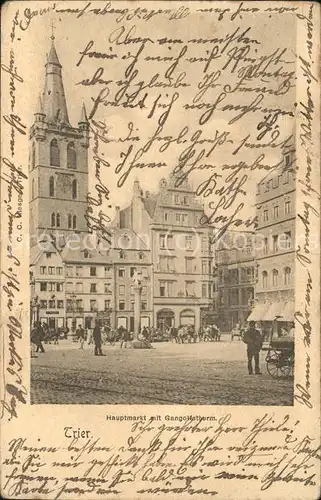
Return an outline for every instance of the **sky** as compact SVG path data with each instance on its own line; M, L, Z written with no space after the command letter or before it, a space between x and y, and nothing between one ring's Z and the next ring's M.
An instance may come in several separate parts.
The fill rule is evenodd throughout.
M89 41L93 41L92 50L108 53L116 52L120 55L136 51L141 44L119 45L110 42L109 37L117 29L128 30L134 26L136 35L153 39L165 37L182 39L224 37L239 28L240 33L250 26L248 36L259 41L258 48L261 54L268 54L283 47L287 48L286 58L295 60L295 18L291 15L272 15L266 12L253 15L247 14L232 21L227 16L220 22L217 15L195 12L180 22L161 22L161 18L156 16L149 21L137 19L116 23L116 15L100 16L87 14L77 18L75 14L51 12L40 14L40 9L47 5L51 8L54 3L32 2L32 10L24 13L24 9L30 8L30 3L20 2L19 17L25 27L33 12L29 27L25 30L17 29L16 47L20 43L22 49L17 56L19 70L23 76L23 95L19 95L21 112L28 126L32 124L39 94L43 91L46 56L50 49L51 23L55 25L54 33L57 52L63 68L63 79L70 121L73 125L77 124L83 102L88 110L92 109L92 96L97 96L102 86L86 87L78 84L84 79L92 77L98 67L103 67L105 80L117 80L124 76L124 63L87 57L77 66L80 56ZM146 157L147 161L164 161L169 165L165 168L134 170L122 188L117 188L118 176L113 172L119 161L121 151L125 151L129 145L110 143L101 147L101 151L112 166L102 172L102 179L111 192L111 205L127 206L131 195L133 181L137 176L144 190L155 191L161 178L169 174L178 161L178 156L184 149L183 145L169 147L161 156L154 147ZM257 120L253 113L231 125L227 124L232 115L227 113L215 112L210 120L202 127L197 123L201 113L184 110L181 104L191 102L191 89L180 89L179 101L171 113L162 135L177 135L184 126L189 126L189 137L198 129L203 128L202 137L213 137L216 133L231 132L236 145L249 133L255 138ZM100 107L95 116L97 120L106 123L109 138L123 137L127 134L129 121L134 123L134 130L142 140L135 147L143 146L157 126L156 120L147 119L149 109L139 113L136 109ZM215 151L205 163L217 166L217 172L226 177L227 173L222 171L222 165L243 161L249 164L258 156L257 150L245 150L236 156L231 155L231 145L226 143ZM262 176L262 172L252 172L244 187L246 195L238 199L246 203L242 213L243 218L254 215L255 185ZM224 85L232 83L234 76L228 71L223 71L219 61L213 60L210 72L221 71L221 87L210 89L206 95L206 102L213 102ZM186 71L188 81L194 89L202 79L204 64L181 61L180 71ZM295 88L283 96L266 96L264 101L267 106L292 110L295 98ZM137 66L140 75L147 81L160 69L159 63L141 60ZM180 47L168 44L161 46L156 44L152 55L178 54ZM289 119L279 119L280 140L292 133L293 125ZM272 165L280 160L280 150L266 149L264 163ZM195 58L204 55L207 45L188 45L188 55ZM195 187L209 176L208 169L191 174L190 181ZM253 100L248 93L238 93L233 104L241 104ZM149 93L150 103L160 94L160 89L154 88ZM69 2L68 6L83 8L87 2ZM91 158L90 188L93 188L93 162ZM166 91L162 89L161 102L167 103ZM202 202L215 201L217 196L199 200ZM102 2L92 2L91 7L104 6ZM145 53L151 55L150 44L146 44ZM57 2L56 8L66 8L66 4ZM143 2L147 9L152 4ZM189 5L190 11L198 6ZM155 113L156 118L160 115L160 111ZM123 4L116 2L119 8Z

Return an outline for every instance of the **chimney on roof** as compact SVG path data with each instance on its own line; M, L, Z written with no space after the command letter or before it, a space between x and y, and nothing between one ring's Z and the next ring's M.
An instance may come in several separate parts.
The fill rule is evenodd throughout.
M116 214L115 223L117 228L120 228L120 207L118 206L114 207L116 208Z
M140 184L138 178L136 178L133 185L133 196L134 198L138 198L141 197L142 192L140 186Z

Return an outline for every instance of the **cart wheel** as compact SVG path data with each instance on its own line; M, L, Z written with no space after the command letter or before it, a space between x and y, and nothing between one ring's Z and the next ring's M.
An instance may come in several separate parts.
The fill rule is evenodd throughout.
M276 379L279 378L286 378L290 377L293 373L294 360L293 356L285 358L283 356L280 352L273 350L269 350L266 357L267 369L268 372L271 377Z
M267 365L267 370L270 376L275 379L280 377L280 369L276 361L268 361L266 367Z
M271 377L276 379L280 377L280 371L279 358L278 354L275 350L271 349L269 349L266 356L266 363L267 371Z
M291 376L292 372L292 368L291 364L286 364L288 365L284 365L280 366L280 377L286 378Z

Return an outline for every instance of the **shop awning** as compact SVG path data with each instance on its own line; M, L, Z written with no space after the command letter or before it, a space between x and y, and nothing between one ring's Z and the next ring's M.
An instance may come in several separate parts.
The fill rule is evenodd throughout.
M265 313L268 308L269 308L269 304L265 303L261 303L254 305L254 308L247 319L247 322L252 321L263 321L265 318Z
M284 304L284 307L280 314L280 317L277 318L277 321L292 322L294 321L295 305L294 301L289 301Z
M285 304L284 302L273 302L275 303L271 303L265 314L264 320L267 321L272 321L279 320L283 313L284 312Z

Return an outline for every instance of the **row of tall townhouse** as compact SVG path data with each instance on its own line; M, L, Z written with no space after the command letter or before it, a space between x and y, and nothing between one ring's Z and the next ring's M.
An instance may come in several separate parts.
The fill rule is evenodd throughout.
M290 144L283 152L283 162L278 169L272 172L257 185L256 202L257 225L255 239L255 256L257 264L257 272L258 276L255 293L255 306L249 319L260 322L263 329L268 333L279 330L284 327L289 331L294 320L295 302L294 284L295 274L296 219L295 200L296 188L295 151L294 146Z
M79 120L76 128L70 123L63 83L61 67L53 39L45 67L45 84L29 135L30 147L29 169L30 189L29 203L31 242L30 255L31 319L38 318L55 328L80 324L88 328L97 317L103 323L116 327L121 325L132 330L134 325L134 277L137 272L142 275L141 324L164 328L172 325L193 324L196 329L209 322L218 322L222 329L229 330L237 323L243 324L251 317L258 321L285 320L293 319L294 299L295 185L293 148L284 150L284 164L264 178L257 186L256 210L258 225L255 233L228 231L216 247L211 244L213 228L202 224L203 208L186 178L182 183L175 174L160 180L157 193L143 192L138 180L134 181L132 199L126 208L116 207L116 218L107 230L110 234L110 245L88 244L89 238L98 238L89 234L87 220L89 124L84 106L79 111ZM76 234L79 246L69 244Z
M146 249L144 242L133 232L126 230L113 229L113 238L116 232L119 245L109 249L103 248L99 242L93 240L89 250L87 245L80 244L78 249L68 243L60 253L53 243L44 243L41 251L35 245L31 250L31 257L30 272L33 294L33 309L38 308L37 316L41 322L46 323L52 328L61 328L66 326L70 329L78 325L88 328L94 324L95 319L99 319L102 325L109 325L113 327L123 326L132 329L134 320L134 292L133 287L135 274L140 273L143 279L142 296L142 326L151 324L152 300L150 292L151 286L151 272L150 251ZM132 243L130 248L126 247L129 237ZM88 234L82 241L88 243Z
M253 245L254 237L254 233L250 232L227 231L219 242L216 252L218 301L217 310L217 323L223 331L229 331L237 324L244 326L253 307L254 291L256 280L256 268L254 258L254 250Z

